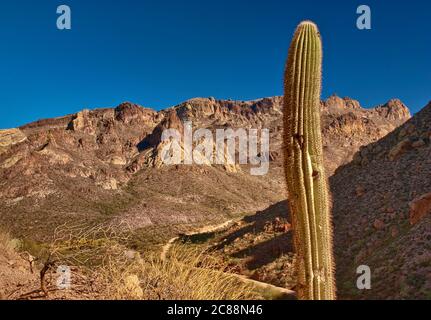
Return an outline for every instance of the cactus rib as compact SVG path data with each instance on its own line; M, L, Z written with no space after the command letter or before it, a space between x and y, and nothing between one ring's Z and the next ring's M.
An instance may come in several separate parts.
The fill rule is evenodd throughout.
M291 44L285 74L284 116L285 138L285 169L290 209L294 231L294 239L297 256L296 264L298 276L297 290L299 299L312 300L332 300L336 298L334 272L331 215L330 202L326 176L323 164L323 153L321 132L320 115L321 72L322 64L322 46L319 31L314 23L307 21L298 26Z

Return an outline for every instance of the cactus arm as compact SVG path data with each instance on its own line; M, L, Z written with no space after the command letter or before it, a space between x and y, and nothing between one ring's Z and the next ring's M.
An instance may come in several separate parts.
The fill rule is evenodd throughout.
M335 299L334 266L332 248L332 236L329 195L323 162L323 154L320 121L320 102L321 80L322 49L320 37L316 26L310 22L303 22L297 27L289 52L285 77L284 115L285 135L285 169L290 208L294 230L294 239L297 256L298 283L297 287L299 299L328 300Z

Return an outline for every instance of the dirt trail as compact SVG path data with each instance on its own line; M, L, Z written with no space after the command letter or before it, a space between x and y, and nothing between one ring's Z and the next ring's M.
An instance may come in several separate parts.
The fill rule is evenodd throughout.
M296 299L296 294L294 291L284 288L275 286L267 283L254 280L242 275L230 273L228 274L236 277L242 281L253 285L260 290L266 293L270 297L278 296L281 299ZM221 224L212 226L207 226L202 228L197 231L184 234L186 236L194 236L220 231L228 227L235 222L232 219ZM172 238L163 246L160 258L163 261L165 261L170 250L172 246L176 242L182 237L177 236Z

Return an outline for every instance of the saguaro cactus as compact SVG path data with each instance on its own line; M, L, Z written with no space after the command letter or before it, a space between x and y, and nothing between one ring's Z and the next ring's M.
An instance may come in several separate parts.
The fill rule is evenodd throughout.
M297 254L297 262L298 279L297 290L299 299L310 300L331 300L336 298L333 255L331 211L327 182L323 164L323 157L320 116L321 71L322 65L322 44L317 26L313 22L305 21L298 26L289 50L289 54L285 74L284 113L285 169L291 214L294 231L294 241Z

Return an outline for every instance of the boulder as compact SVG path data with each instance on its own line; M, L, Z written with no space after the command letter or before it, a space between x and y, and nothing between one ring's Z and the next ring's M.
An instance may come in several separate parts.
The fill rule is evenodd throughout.
M409 216L410 222L411 225L415 225L421 221L425 216L431 213L431 193L427 193L415 199L409 204L410 208Z
M411 140L407 138L398 143L395 147L390 150L389 154L389 158L392 162L393 161L397 159L407 151L412 148L412 144Z

